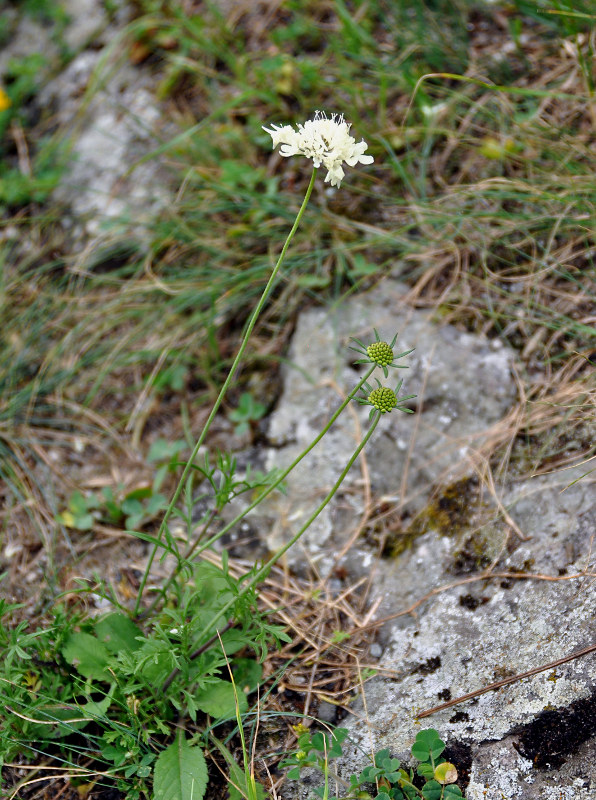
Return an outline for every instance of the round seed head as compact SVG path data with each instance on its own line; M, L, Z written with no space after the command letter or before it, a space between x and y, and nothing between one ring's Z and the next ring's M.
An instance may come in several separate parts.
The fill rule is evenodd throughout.
M375 408L382 413L387 413L397 406L397 399L395 393L390 389L386 387L381 387L376 389L375 389L369 394L368 399L369 403Z
M386 341L380 341L378 342L374 342L367 347L366 351L370 360L382 367L388 366L392 363L394 355L391 347Z

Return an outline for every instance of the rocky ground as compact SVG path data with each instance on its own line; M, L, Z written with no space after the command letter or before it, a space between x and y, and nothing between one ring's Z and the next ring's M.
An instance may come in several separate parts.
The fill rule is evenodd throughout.
M339 768L344 778L363 769L366 754L386 747L403 760L419 728L436 727L447 743L466 781L469 800L512 798L595 798L596 792L593 769L596 699L596 651L419 720L415 714L515 674L529 671L594 644L596 503L595 478L582 466L528 478L516 478L514 468L497 485L488 479L482 446L495 435L515 403L515 354L500 345L432 321L429 314L408 309L404 288L388 279L377 291L351 299L334 311L304 311L294 337L283 397L270 423L269 434L279 446L269 451L269 464L287 463L309 442L340 396L354 385L353 355L347 348L349 335L370 340L373 324L386 335L399 330L399 350L416 349L405 360L403 393L416 393L416 417L394 412L381 422L366 452L366 464L351 473L337 498L316 521L300 544L287 555L290 565L299 571L314 563L322 574L343 575L343 585L370 575L370 601L379 603L376 619L386 619L377 640L383 647L378 676L366 684L365 695L351 705L347 725L356 744ZM367 407L359 414L346 414L288 481L287 495L270 505L265 526L271 547L278 547L330 486L366 426ZM383 508L391 508L391 518L384 521ZM308 783L299 794L308 796Z
M385 747L404 760L418 729L434 726L446 742L471 800L588 800L596 798L596 651L418 720L417 713L516 674L532 670L596 644L596 498L594 473L573 461L584 442L571 438L567 450L568 468L531 476L514 447L507 455L508 469L489 469L487 454L506 441L519 398L519 356L501 343L441 322L434 313L411 308L407 287L390 277L373 291L352 297L333 309L307 309L299 316L283 376L282 397L264 428L266 437L255 456L269 467L286 465L311 439L358 377L349 337L371 341L374 327L387 340L398 332L397 351L415 350L403 359L403 394L415 394L411 416L395 412L382 420L358 468L354 469L334 500L286 559L297 575L314 569L337 583L338 590L367 576L370 605L376 604L376 620L382 619L372 660L378 671L342 718L321 707L329 720L349 727L352 742L338 768L343 777L362 768L365 753ZM64 71L51 76L38 101L54 109L55 119L72 137L72 162L54 199L70 209L65 225L87 255L128 215L122 234L142 241L142 227L171 197L162 168L154 159L129 170L157 147L171 122L163 118L147 72L115 60L106 72L100 63L108 47L117 52L119 32L128 18L125 5L109 22L101 3L71 1L70 46L79 52ZM248 519L264 550L274 550L284 543L332 483L366 429L369 409L353 405L287 482L287 492ZM26 19L17 25L10 53L25 51L46 34ZM281 790L284 798L309 796L317 776ZM91 95L86 92L99 74L103 84ZM584 438L594 437L595 428L586 423Z

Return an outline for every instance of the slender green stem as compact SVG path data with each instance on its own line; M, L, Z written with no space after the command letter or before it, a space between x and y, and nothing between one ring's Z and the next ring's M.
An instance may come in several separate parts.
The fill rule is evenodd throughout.
M269 295L274 282L285 257L289 245L298 227L311 195L318 169L314 168L304 199L275 266L259 301L250 319L237 354L202 431L186 464L179 482L165 513L157 535L159 541L162 537L170 517L187 479L199 450L203 443L231 382L248 343L252 331ZM132 616L138 615L143 594L158 547L154 545L139 587L137 598Z
M184 561L194 553L199 554L211 546L237 524L253 509L258 505L272 492L280 485L287 476L297 465L318 443L329 430L342 412L376 369L374 364L366 373L352 391L344 400L328 421L326 425L313 441L305 448L265 491L261 494L246 508L209 539L197 550L198 540L193 544L183 557ZM167 591L173 581L183 567L183 563L179 563L174 569L152 602L142 615L144 618L150 614Z
M243 758L245 786L247 800L257 800L258 796L254 774L254 765L252 759L250 759L246 745L246 741L243 722L238 697L238 692L231 667L228 659L225 650L221 637L219 637L220 645L225 659L234 693L235 709L236 719L241 742L241 746Z
M300 538L329 503L339 488L353 464L371 437L381 417L380 413L376 412L369 430L348 461L335 484L318 507L311 515L297 533L282 547L277 551L267 564L262 567L245 586L241 593L242 594L255 586L267 575L271 568ZM223 616L229 609L226 605L220 611L218 616ZM235 600L231 600L228 605L230 607L234 604Z
M325 745L324 760L324 766L323 770L324 776L324 789L323 796L322 800L327 800L329 793L329 763L326 746ZM326 745L326 739L325 742Z
M381 417L381 413L377 411L374 416L370 428L348 461L336 482L324 499L299 530L284 546L280 548L268 562L260 568L239 592L237 596L224 605L209 622L209 629L216 625L219 620L226 616L237 602L238 598L245 594L264 579L272 567L302 536L312 523L328 504L339 488L353 464L371 437ZM178 674L179 670L175 669L168 679L170 685L174 677ZM240 584L243 579L239 579Z

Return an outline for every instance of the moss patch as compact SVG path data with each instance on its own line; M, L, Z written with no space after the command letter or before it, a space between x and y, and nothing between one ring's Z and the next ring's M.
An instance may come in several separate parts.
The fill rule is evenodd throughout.
M440 536L446 536L456 539L457 543L452 554L453 561L449 570L456 574L471 572L488 566L498 553L504 541L501 527L497 522L495 506L487 499L477 478L473 476L456 481L448 486L436 490L430 502L412 521L405 531L394 532L387 537L383 554L390 558L396 558L409 548L418 537L433 530Z

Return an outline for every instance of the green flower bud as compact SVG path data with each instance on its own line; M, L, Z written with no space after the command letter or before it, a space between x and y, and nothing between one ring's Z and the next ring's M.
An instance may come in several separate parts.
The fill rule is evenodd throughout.
M386 341L375 341L366 348L366 352L371 361L382 367L386 367L392 363L394 356L391 346Z
M397 406L397 398L394 392L390 389L386 387L379 387L371 392L368 397L368 402L375 408L382 413L387 413Z

